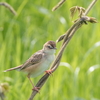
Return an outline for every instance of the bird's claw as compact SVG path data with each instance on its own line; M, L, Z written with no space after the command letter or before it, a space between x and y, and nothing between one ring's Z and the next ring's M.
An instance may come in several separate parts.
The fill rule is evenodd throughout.
M34 90L38 92L39 94L40 92L39 93L40 88L41 87L35 87L31 90Z
M52 71L53 71L51 68L50 70L46 70L45 72L50 75L52 75Z

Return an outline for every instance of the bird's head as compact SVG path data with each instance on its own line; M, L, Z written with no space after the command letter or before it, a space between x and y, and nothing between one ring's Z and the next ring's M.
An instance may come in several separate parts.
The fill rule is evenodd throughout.
M45 43L43 47L44 51L45 52L49 54L54 54L56 50L56 43L53 41L49 41Z

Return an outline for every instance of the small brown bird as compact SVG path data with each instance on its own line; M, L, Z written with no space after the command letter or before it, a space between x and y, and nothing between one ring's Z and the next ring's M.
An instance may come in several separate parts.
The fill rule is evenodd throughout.
M55 58L56 44L54 41L49 41L45 43L42 50L40 50L34 54L23 64L16 67L5 70L4 72L15 70L22 71L28 74L27 75L27 76L34 88L32 89L38 91L39 87L35 87L30 78L30 77L34 77L38 76L43 73L45 72L49 74L50 72L51 74L51 70L47 70L54 59Z

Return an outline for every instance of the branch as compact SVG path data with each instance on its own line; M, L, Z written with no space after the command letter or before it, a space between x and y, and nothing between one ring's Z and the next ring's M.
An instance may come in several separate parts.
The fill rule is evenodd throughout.
M67 0L61 0L57 5L52 8L52 11L54 11L58 9L62 4L63 6L63 3Z
M93 0L91 4L89 5L84 14L86 16L88 13L92 8L97 1L98 0Z
M5 2L0 2L0 6L1 5L7 8L15 15L17 15L16 11L14 10L12 6Z
M0 96L1 100L4 100L5 96L4 93L0 93Z
M87 19L82 17L78 19L74 24L75 25L72 25L70 29L63 35L63 39L64 39L61 47L58 54L57 55L51 67L52 71L52 73L58 68L60 61L62 57L64 51L67 45L76 31L85 23L83 22L88 20ZM38 82L36 85L36 87L40 87L41 88L44 84L48 78L50 76L47 74L45 74ZM84 15L85 17L87 15L90 10L96 2L98 0L93 0L91 4L90 3L91 7L89 6L86 11ZM33 100L33 99L38 92L36 91L32 91L31 95L29 99L29 100Z

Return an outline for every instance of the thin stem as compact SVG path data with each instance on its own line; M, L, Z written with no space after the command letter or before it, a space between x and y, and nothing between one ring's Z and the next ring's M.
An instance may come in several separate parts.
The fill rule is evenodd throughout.
M17 15L17 14L13 7L7 3L5 2L0 2L0 6L1 5L7 8L15 15Z
M86 16L88 13L92 8L97 1L98 0L93 0L86 10L84 14Z
M54 11L58 9L66 0L61 0L57 5L53 7L52 11Z

